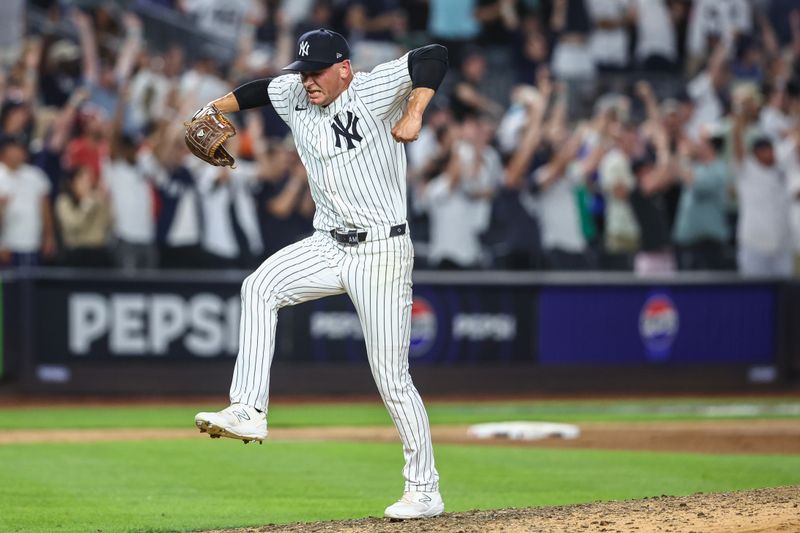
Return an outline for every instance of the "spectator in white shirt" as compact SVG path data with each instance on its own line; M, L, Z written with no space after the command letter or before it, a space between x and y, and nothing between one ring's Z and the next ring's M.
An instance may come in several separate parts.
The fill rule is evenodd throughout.
M130 133L143 131L149 124L164 117L168 111L168 99L177 85L184 60L184 50L177 46L173 46L164 53L144 55L143 64L136 74L132 78L130 104L126 118L125 131Z
M794 256L794 275L800 278L800 129L796 128L777 146L778 154L778 160L782 162L786 171L787 184L790 203L790 222L792 233L792 248Z
M486 118L475 119L469 118L463 122L461 130L463 140L455 146L460 156L465 179L463 185L468 193L472 195L474 203L472 216L479 220L479 224L484 226L488 223L492 199L496 190L503 178L503 171L502 162L499 154L490 143L494 137L495 129L493 122Z
M687 84L687 91L694 104L694 112L690 121L686 128L689 136L694 140L699 140L702 129L718 123L724 114L723 100L720 95L727 89L730 78L730 69L727 57L727 48L720 43L714 50L708 61L708 66Z
M640 67L647 70L662 71L670 71L676 69L678 56L676 30L666 0L631 0L630 8L637 30L635 53L636 60Z
M770 276L789 277L793 269L793 256L791 244L790 215L790 204L784 165L778 161L771 139L762 133L750 141L750 154L746 152L744 133L747 123L747 106L735 116L732 134L739 206L739 215L737 231L739 272L746 276Z
M507 109L498 127L497 134L497 146L503 155L510 156L520 145L525 128L529 123L528 108L541 97L536 87L528 85L517 85L511 91L511 104Z
M541 226L541 238L548 269L557 270L580 270L588 267L587 244L582 231L577 195L577 189L584 180L585 175L581 168L582 164L574 161L583 141L583 131L578 131L558 145L549 161L537 169L533 176L533 187L537 194L537 209Z
M52 212L49 200L51 184L42 170L26 163L28 158L27 139L19 136L0 138L0 263L17 267L36 266L40 264L43 258L52 258L56 251L56 245Z
M687 51L692 61L697 63L708 55L710 42L719 41L727 48L732 44L734 37L738 34L748 34L752 31L753 22L750 2L746 0L695 0L691 11L687 35Z
M433 179L426 187L423 200L429 209L430 223L430 238L429 259L431 266L442 269L454 269L475 268L479 266L481 258L481 250L479 234L484 228L471 216L472 200L461 185L462 173L460 157L453 151L444 173Z
M795 120L790 114L791 108L791 103L784 86L772 84L766 84L764 96L766 100L766 104L762 108L759 117L759 128L772 139L773 143L781 143L793 129Z
M554 0L550 25L550 29L558 36L553 48L551 67L555 77L562 80L593 80L596 73L594 62L588 42L591 29L591 20L585 4L585 0Z
M490 201L502 176L502 168L498 154L486 144L486 133L475 119L467 119L462 127L461 140L456 142L452 148L449 160L444 172L427 184L421 195L420 202L427 208L430 218L430 241L429 260L434 267L445 269L457 269L480 267L484 257L479 236L487 227L490 211Z
M629 42L627 29L628 21L628 8L629 0L586 0L586 5L594 26L590 36L589 47L596 66L602 71L617 71L625 68L629 61Z
M127 98L127 90L124 90L110 128L110 160L103 165L102 177L110 196L113 216L114 255L118 266L125 270L133 270L156 267L158 263L157 250L155 244L155 216L153 202L153 192L144 167L137 158L138 144L133 138L122 133L122 121Z

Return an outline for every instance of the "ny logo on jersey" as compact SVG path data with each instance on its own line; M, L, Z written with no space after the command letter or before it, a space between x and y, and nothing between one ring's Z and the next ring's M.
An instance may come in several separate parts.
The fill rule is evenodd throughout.
M308 56L309 54L309 43L306 41L302 41L299 46L299 50L298 55L301 56Z
M337 114L334 118L334 123L330 125L333 129L336 136L336 140L335 144L336 148L341 148L341 141L340 137L342 136L346 139L348 151L355 148L353 141L361 142L362 138L357 131L357 125L359 118L349 111L347 111L347 123L345 127Z

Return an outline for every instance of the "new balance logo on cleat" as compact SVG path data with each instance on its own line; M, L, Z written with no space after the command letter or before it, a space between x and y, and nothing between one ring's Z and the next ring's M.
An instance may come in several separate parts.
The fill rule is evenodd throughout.
M250 416L243 410L236 410L232 413L241 421L247 420L247 421L251 420Z
M419 498L420 503L421 502L424 503L428 503L432 501L430 496L426 495L425 495Z

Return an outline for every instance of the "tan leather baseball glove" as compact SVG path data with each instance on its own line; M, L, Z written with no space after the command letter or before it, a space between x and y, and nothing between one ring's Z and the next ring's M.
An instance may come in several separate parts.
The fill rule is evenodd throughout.
M224 147L225 140L237 134L233 124L213 105L209 105L197 112L190 121L186 123L185 142L190 151L199 158L214 166L227 166L234 167L236 161Z

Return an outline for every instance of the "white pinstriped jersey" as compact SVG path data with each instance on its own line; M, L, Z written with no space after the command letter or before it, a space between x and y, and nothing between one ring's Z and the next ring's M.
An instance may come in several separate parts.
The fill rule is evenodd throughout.
M412 88L407 54L400 58L377 66L369 73L357 72L348 89L326 108L310 104L299 74L283 75L272 80L268 88L269 98L276 112L291 127L299 156L307 169L311 193L316 205L314 228L325 231L343 227L368 229L395 225L406 221L406 159L403 145L392 138L390 131L403 114L403 105Z

